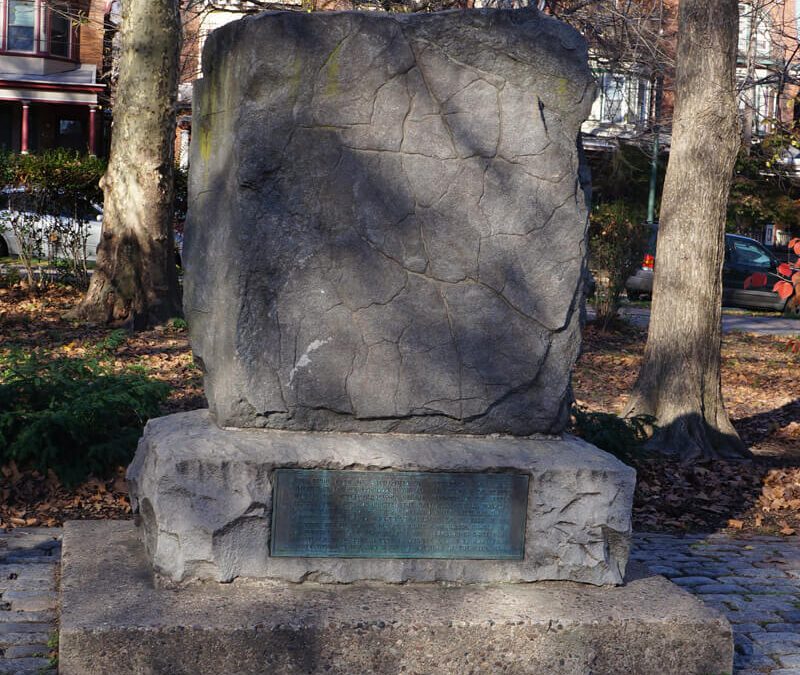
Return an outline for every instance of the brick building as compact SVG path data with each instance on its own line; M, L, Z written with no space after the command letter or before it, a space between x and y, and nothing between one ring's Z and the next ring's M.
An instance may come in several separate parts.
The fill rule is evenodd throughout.
M97 97L105 87L98 82L98 73L102 64L104 7L103 0L0 0L0 149L24 153L58 147L65 147L97 154L104 147L102 126ZM79 14L87 19L81 23L74 20Z
M739 3L739 40L737 60L737 85L743 122L751 128L753 140L777 130L779 126L790 128L793 122L800 121L800 103L797 99L800 79L800 43L798 39L800 19L800 0L749 0ZM677 0L649 0L642 5L658 6L657 15L662 23L652 33L665 41L660 50L667 56L663 64L613 58L594 48L592 65L598 81L598 94L589 118L583 127L584 141L588 148L608 149L621 140L632 142L647 139L653 128L657 113L661 118L663 139L668 145L673 96L671 73L677 36ZM649 56L653 54L647 50L639 50Z
M582 127L584 145L588 150L611 151L621 142L651 145L657 120L660 128L661 148L669 148L673 95L671 76L677 32L677 0L645 0L638 4L643 15L634 18L640 26L650 22L651 45L627 45L628 52L648 55L647 61L638 61L623 53L608 55L595 48L591 48L592 67L598 82L598 93L589 118ZM744 123L752 126L754 139L776 130L779 121L785 128L800 120L800 103L797 99L800 79L800 43L798 39L800 19L800 0L748 0L739 4L740 28L737 80ZM191 83L199 74L199 57L208 32L257 9L256 4L247 0L196 0L191 4L192 13L185 16L185 41L182 55L180 125L176 141L176 158L186 164L191 121ZM333 0L308 1L309 7L327 8L336 4ZM497 0L471 0L475 6L497 5ZM303 0L283 0L286 6L307 5ZM792 158L800 171L800 150ZM546 7L559 6L559 0L551 0ZM664 58L660 64L654 53Z

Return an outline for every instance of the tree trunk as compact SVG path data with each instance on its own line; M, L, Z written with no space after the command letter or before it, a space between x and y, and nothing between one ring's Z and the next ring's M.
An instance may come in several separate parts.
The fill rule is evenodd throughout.
M755 85L756 53L758 24L760 8L755 3L749 6L750 15L746 24L749 28L746 58L746 72L744 86L744 107L742 115L742 150L748 157L751 153L752 134L755 118Z
M109 167L102 181L104 192L103 232L95 270L88 293L72 313L73 317L105 323L124 324L137 329L160 322L180 314L180 297L175 264L172 222L173 214L173 170L180 22L176 0L122 0L121 53Z
M724 226L729 186L740 139L734 79L738 21L737 0L680 0L675 111L671 148L662 199L650 325L643 363L625 414L653 414L659 427L649 442L650 448L679 455L687 461L703 458L740 457L749 454L729 420L721 395L721 274L724 257Z

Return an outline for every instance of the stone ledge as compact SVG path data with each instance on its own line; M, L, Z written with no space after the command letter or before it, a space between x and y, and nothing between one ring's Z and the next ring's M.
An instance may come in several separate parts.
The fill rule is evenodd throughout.
M621 583L630 547L630 518L635 470L578 438L533 438L279 431L275 430L223 430L214 425L207 409L150 420L128 473L133 508L139 512L145 548L157 573L174 582L198 579L229 581L237 577L269 578L295 582L306 580L348 583L360 580L392 582L458 581L467 583L566 580L602 585ZM271 557L269 548L272 507L272 471L277 468L419 471L486 472L512 471L530 475L524 558L518 561L475 560L300 558Z
M151 571L131 522L89 521L67 523L64 529L60 653L60 675L198 675L269 675L320 673L335 675L420 673L460 675L469 671L561 675L706 675L732 672L733 646L730 626L723 616L659 576L630 574L626 586L601 588L567 582L454 586L431 584L388 585L378 584L329 585L242 581L229 584L198 583L171 590L154 588Z

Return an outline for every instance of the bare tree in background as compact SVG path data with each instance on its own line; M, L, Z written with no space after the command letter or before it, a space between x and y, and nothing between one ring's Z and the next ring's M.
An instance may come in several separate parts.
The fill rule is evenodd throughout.
M797 96L798 74L798 46L795 14L784 0L749 0L740 5L739 67L738 80L742 112L742 151L749 155L755 129L764 132L784 132L790 130L796 120L791 102Z
M103 234L89 291L72 313L73 317L104 323L117 323L140 329L181 313L172 232L173 170L180 21L177 0L122 0L119 73L110 160L107 172L103 179L104 199Z
M649 442L651 448L680 455L683 460L746 456L748 452L731 423L724 406L721 389L721 306L725 216L731 176L740 141L740 123L737 105L735 79L738 27L737 0L680 0L676 88L671 150L662 200L651 316L643 363L626 410L628 414L655 416L660 427Z

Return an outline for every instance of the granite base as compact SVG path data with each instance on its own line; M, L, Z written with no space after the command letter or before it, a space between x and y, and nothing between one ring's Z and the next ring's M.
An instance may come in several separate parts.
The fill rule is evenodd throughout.
M482 673L572 675L706 675L732 672L733 646L731 629L725 617L661 577L631 568L624 586L602 588L569 582L544 582L512 585L372 584L328 585L236 580L233 584L197 583L169 589L157 588L132 522L69 522L64 527L59 669L60 675L248 675L319 674L337 675L417 673L442 674Z
M340 583L366 580L397 583L449 581L470 583L566 580L603 585L622 582L631 542L631 511L636 472L609 454L577 438L524 438L493 436L441 436L422 434L367 434L265 430L219 429L206 409L158 418L149 422L127 475L133 508L138 513L144 547L155 571L172 582L210 579L225 582L238 577ZM413 559L278 557L270 555L274 473L276 468L419 472L519 473L529 476L523 560Z

